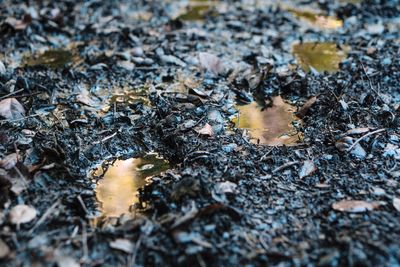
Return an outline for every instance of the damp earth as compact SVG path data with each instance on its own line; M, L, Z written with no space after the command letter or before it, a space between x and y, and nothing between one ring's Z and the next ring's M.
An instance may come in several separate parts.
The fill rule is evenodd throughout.
M323 1L220 0L216 1L167 0L137 1L20 1L2 0L0 8L0 266L284 266L400 266L400 117L399 0Z

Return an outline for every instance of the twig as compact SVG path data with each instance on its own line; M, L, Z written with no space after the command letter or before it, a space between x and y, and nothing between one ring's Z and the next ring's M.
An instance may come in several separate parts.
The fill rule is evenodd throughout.
M59 199L51 206L47 210L42 216L31 229L28 233L28 235L31 235L35 229L41 225L55 209L59 204L60 203L60 199Z
M106 137L99 141L94 142L93 144L98 144L106 141L112 138L116 135L117 135L118 131L116 132L111 135Z
M294 162L289 162L284 164L279 167L278 167L271 172L274 173L275 173L281 170L291 166L295 165L299 163L299 161L292 161Z
M22 89L18 90L8 94L1 97L0 96L0 100L1 100L13 95L23 91L25 89Z
M84 202L83 201L82 197L79 195L78 194L77 198L86 214L89 214L89 212Z
M386 131L386 129L384 128L380 129L379 129L372 132L370 132L362 136L358 139L349 147L347 151L351 151L360 141L367 137L381 132Z

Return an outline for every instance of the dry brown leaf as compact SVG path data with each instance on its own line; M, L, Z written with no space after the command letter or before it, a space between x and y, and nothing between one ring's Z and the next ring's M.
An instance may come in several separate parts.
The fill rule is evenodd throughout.
M313 161L311 160L306 160L303 164L299 173L299 177L302 178L303 178L310 175L316 171L317 169Z
M335 210L344 212L359 213L370 211L377 207L377 204L359 200L343 200L332 204L332 208Z
M10 222L14 224L20 224L27 223L31 221L36 218L37 214L37 212L35 208L27 205L22 204L16 206L11 209L9 216Z
M0 259L4 258L8 256L10 252L10 249L6 243L0 239Z
M7 170L12 169L16 165L18 161L18 157L17 153L13 153L11 154L6 156L2 159L0 161L0 167L5 169Z
M204 52L200 52L199 55L199 60L202 67L203 68L212 73L215 75L221 74L224 70L224 67L222 61L216 56L210 53Z
M19 119L24 117L25 116L25 112L24 108L17 99L13 98L8 98L1 101L0 102L0 116L1 116L7 119Z
M21 21L17 19L12 17L8 17L5 21L5 23L9 25L15 30L25 30L27 26L31 23L32 19L32 17L28 14L26 14Z
M130 241L126 239L116 239L116 240L109 243L109 244L111 248L123 251L127 253L132 253L132 252L134 248L134 244Z
M399 212L400 212L400 198L394 198L393 201L393 205L395 209Z
M210 124L206 123L204 126L204 127L199 130L197 130L197 134L198 133L202 135L213 136L214 134L214 132Z

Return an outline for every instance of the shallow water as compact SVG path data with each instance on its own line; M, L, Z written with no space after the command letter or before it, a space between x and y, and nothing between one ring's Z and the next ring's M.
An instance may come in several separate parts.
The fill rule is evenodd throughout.
M334 72L339 70L339 63L344 60L347 56L347 51L349 50L347 47L343 46L339 48L336 43L330 42L306 42L292 45L292 51L301 67L306 71L310 71L310 66L319 72L327 71L328 72Z
M286 9L293 14L293 15L302 20L306 21L311 24L320 28L327 29L334 29L339 28L343 26L343 21L336 18L332 16L327 16L320 14L320 13L309 10L303 10L291 8Z
M185 10L182 14L178 16L178 18L184 21L188 21L203 20L207 12L211 10L212 7L216 5L217 1L205 0L197 0L195 1L189 1L188 5L186 6Z
M302 134L297 131L292 123L301 123L301 120L294 115L295 107L283 101L282 97L278 96L273 98L272 106L264 109L255 102L245 105L237 105L236 107L239 112L238 116L233 119L236 127L247 130L250 137L251 142L258 144L262 144L271 146L292 145L302 140Z
M103 216L112 217L118 217L125 213L129 213L130 207L134 204L139 202L138 195L138 189L150 182L149 178L155 175L157 175L169 168L168 162L155 154L149 154L141 158L133 158L125 160L116 160L104 173L104 175L98 182L96 190L96 196L97 200L100 204ZM99 167L92 173L92 177L98 177L103 175L103 171L101 167Z
M68 64L72 62L73 54L69 51L61 49L57 49L55 50L48 50L39 55L33 55L27 56L24 60L24 65L29 66L47 66L54 69L61 68L65 67Z

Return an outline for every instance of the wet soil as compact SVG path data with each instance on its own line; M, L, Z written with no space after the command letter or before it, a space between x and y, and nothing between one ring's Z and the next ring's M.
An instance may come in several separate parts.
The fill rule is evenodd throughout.
M5 266L305 266L400 266L400 260L400 116L399 1L297 1L289 3L262 1L202 1L134 1L122 2L84 1L50 1L36 2L7 0L0 2L0 175L0 265ZM113 161L144 157L149 152L158 154L170 163L167 170L150 174L146 183L131 195L126 212L120 216L101 213L103 205L96 196L107 176L92 177L91 173L100 165L107 166ZM291 123L285 111L285 125L302 137L291 145L272 146L252 139L247 127L236 127L232 119L240 113L239 105L255 105L265 114L274 109L274 100L278 97L294 109L289 118L300 118L302 123ZM296 56L294 45L315 43L311 50L329 43L329 53L313 53L306 49L306 57ZM324 21L323 16L342 20L338 27L320 27L317 22ZM319 15L307 21L288 7L294 7L301 12L310 10ZM16 215L15 208L23 204L32 208ZM273 120L263 118L262 128L267 131ZM54 55L54 51L68 51L60 57ZM335 68L325 68L332 61Z

